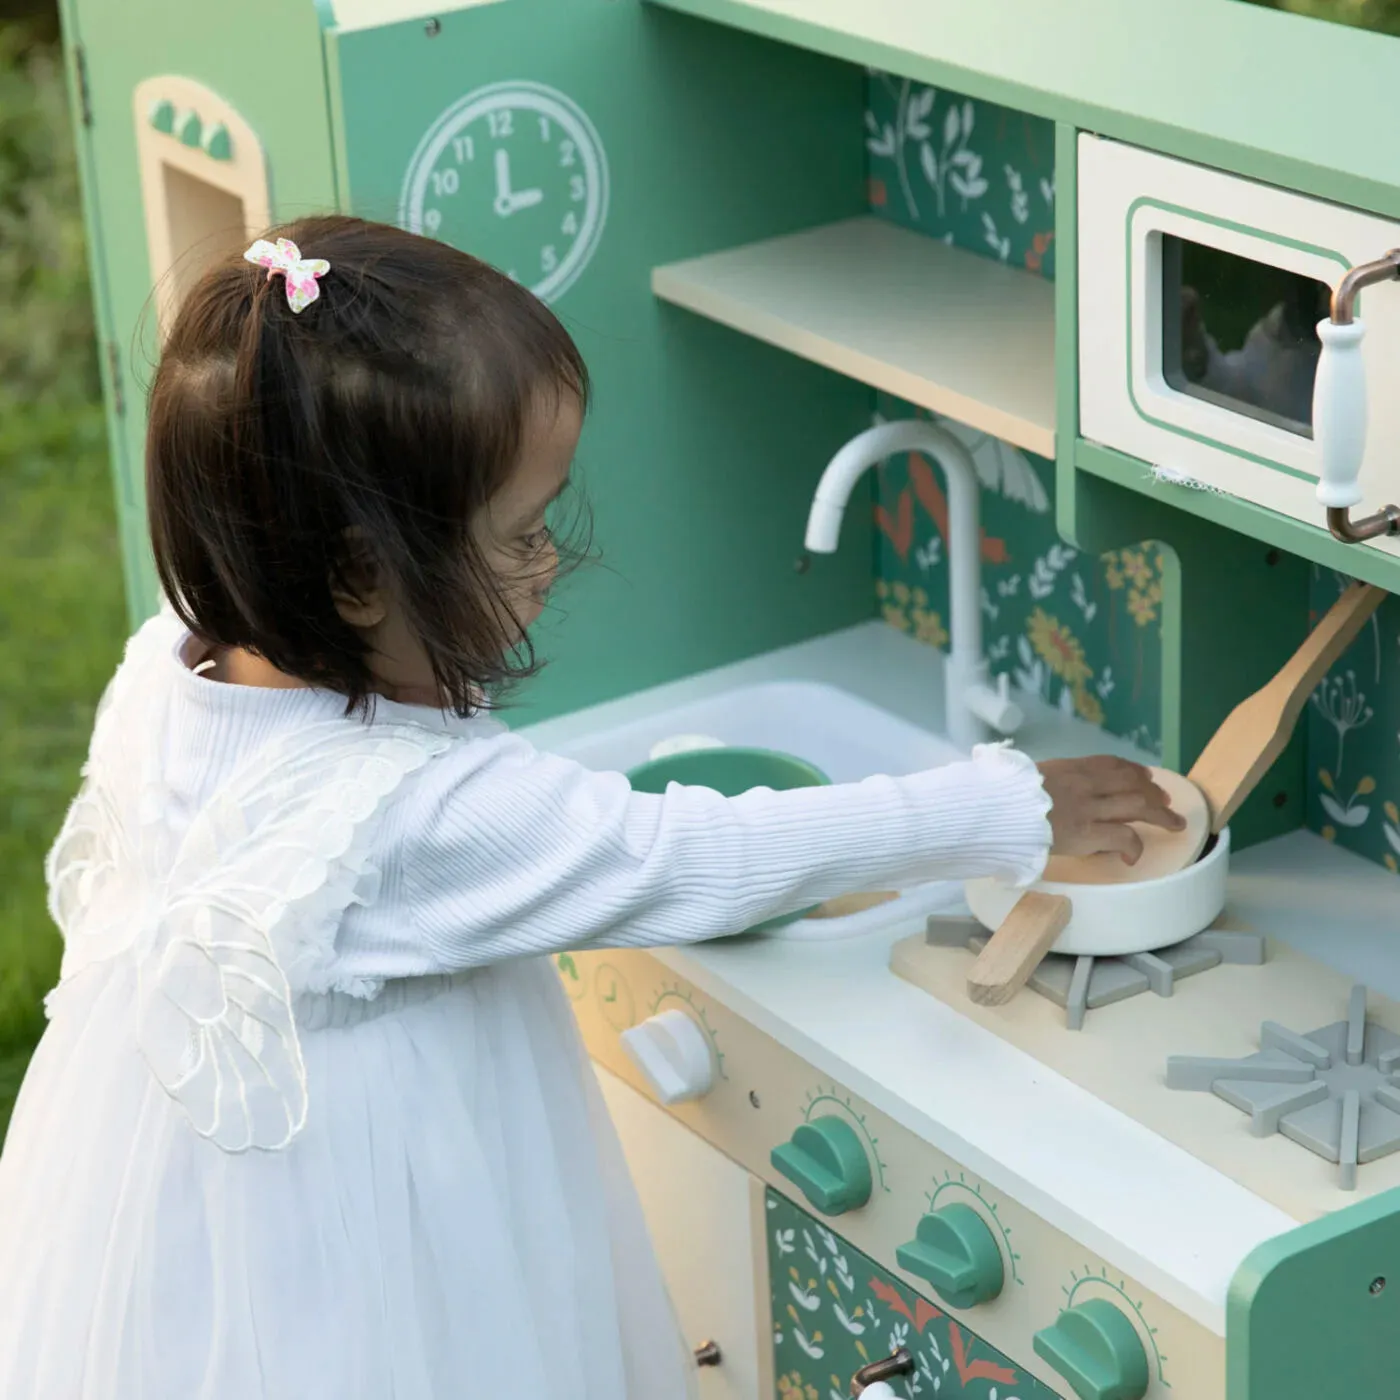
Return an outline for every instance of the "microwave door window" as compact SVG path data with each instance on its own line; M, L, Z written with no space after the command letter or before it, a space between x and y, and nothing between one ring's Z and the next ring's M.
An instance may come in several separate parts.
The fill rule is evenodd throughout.
M1312 396L1320 348L1315 326L1329 315L1331 289L1313 278L1170 235L1162 234L1163 373L1173 390L1306 438L1312 438Z

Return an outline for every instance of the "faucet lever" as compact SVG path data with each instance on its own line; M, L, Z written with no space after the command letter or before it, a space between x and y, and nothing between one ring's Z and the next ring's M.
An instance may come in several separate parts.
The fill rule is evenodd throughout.
M964 693L964 700L969 710L999 734L1008 735L1015 733L1024 722L1024 713L1011 698L1009 673L1002 673L996 679L994 686L979 681L968 686Z

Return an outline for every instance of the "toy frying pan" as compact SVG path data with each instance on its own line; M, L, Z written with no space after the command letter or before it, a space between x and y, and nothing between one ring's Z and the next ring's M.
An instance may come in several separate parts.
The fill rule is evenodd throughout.
M1362 583L1350 586L1279 673L1264 687L1237 706L1218 729L1190 771L1189 781L1160 769L1154 774L1188 824L1186 831L1172 836L1140 827L1147 852L1135 868L1113 856L1049 863L1043 880L1022 893L997 880L969 881L964 894L975 917L994 932L970 972L967 991L978 1004L999 1005L1016 995L1048 952L1116 956L1169 946L1208 928L1223 908L1229 848L1228 822L1285 748L1308 697L1386 597L1385 591Z

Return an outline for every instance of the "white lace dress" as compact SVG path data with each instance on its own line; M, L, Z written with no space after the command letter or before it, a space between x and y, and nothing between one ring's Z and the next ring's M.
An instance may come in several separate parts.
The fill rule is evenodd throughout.
M348 717L334 695L224 686L190 673L180 626L165 614L139 631L100 708L83 786L49 860L52 913L66 940L62 975L0 1159L0 1397L18 1400L677 1400L692 1393L693 1365L670 1311L644 1225L548 952L573 945L662 943L719 935L842 890L954 873L1038 874L1047 846L1046 801L1026 761L999 750L943 773L804 794L758 794L728 803L698 789L634 797L624 781L539 754L496 724L384 703L370 724Z

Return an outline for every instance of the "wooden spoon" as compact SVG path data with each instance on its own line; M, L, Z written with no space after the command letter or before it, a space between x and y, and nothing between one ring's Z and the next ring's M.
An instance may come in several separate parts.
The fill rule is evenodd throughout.
M1210 740L1190 771L1190 780L1202 791L1210 808L1212 833L1220 832L1286 747L1304 705L1331 666L1338 660L1387 595L1385 590L1358 582L1348 587L1289 661L1268 684L1235 707Z
M1311 693L1386 597L1385 591L1370 585L1353 584L1344 592L1289 661L1269 683L1235 707L1210 740L1186 779L1156 769L1153 776L1168 791L1173 807L1187 817L1188 828L1173 841L1168 833L1156 833L1148 846L1153 828L1138 828L1144 839L1144 859L1129 867L1114 855L1047 863L1046 878L1072 883L1103 883L1110 879L1141 880L1173 873L1197 859L1208 837L1193 791L1198 793L1209 813L1208 833L1218 834L1281 754ZM1069 899L1033 890L1023 895L983 948L968 977L968 993L974 1003L1002 1005L1019 991L1052 947L1073 912Z
M847 917L891 901L899 897L897 891L878 891L846 894L829 899L804 916L809 919L825 919Z

